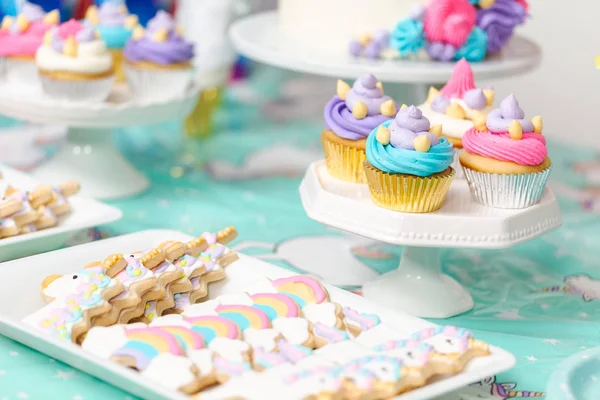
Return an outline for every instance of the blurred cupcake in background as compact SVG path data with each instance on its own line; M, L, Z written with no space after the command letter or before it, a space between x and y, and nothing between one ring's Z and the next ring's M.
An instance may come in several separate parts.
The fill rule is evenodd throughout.
M477 26L487 34L487 52L490 54L498 53L510 40L513 35L515 28L525 23L528 15L528 4L526 0L475 0L477 15Z
M355 183L365 183L364 167L366 139L372 130L395 115L398 108L390 96L384 96L383 85L371 74L366 74L355 81L352 87L343 81L339 80L337 86L337 93L326 105L324 111L324 120L326 127L321 136L328 172L336 178Z
M529 119L525 118L525 114L514 95L510 95L502 101L500 108L490 112L486 118L476 122L474 127L465 133L462 141L464 149L460 154L460 160L473 196L478 203L488 206L500 208L525 208L536 204L542 196L552 165L546 146L546 140L542 134L543 126L541 115Z
M120 82L125 82L125 76L122 65L123 63L123 48L132 35L135 28L139 27L139 21L136 15L130 14L123 0L109 0L103 2L99 8L94 5L90 6L87 11L85 17L85 22L91 25L99 32L100 36L113 56L117 81Z
M42 85L45 93L55 98L79 101L104 101L108 96L114 81L114 71L112 57L98 33L91 26L87 26L75 20L71 20L45 33L43 45L38 49L36 56L36 62Z
M35 56L38 49L42 44L46 32L60 23L60 15L58 9L47 13L39 6L25 1L17 17L5 16L0 29L0 73L4 72L3 77L9 74L13 78L25 83L32 83L36 82L37 75L35 63Z
M176 25L170 14L161 10L148 23L146 31L140 27L136 28L131 39L127 42L124 51L126 77L131 89L137 97L145 99L158 97L165 98L175 97L183 94L188 87L192 77L192 60L194 56L194 45L183 38L181 31Z
M431 126L430 122L417 107L404 105L394 119L384 123L369 134L366 145L365 171L372 201L378 206L400 212L421 213L433 212L441 207L455 174L454 169L450 167L454 157L452 145L446 138L440 138L441 126Z

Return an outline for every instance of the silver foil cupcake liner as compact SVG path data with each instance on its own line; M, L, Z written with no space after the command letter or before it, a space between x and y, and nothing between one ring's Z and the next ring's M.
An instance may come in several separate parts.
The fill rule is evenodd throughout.
M102 102L106 100L109 95L115 80L115 76L97 79L79 80L68 81L66 80L57 80L40 74L39 78L41 82L44 92L49 96L56 99L72 101L95 102Z
M465 178L462 166L461 165L459 158L460 149L455 148L454 151L454 160L451 166L455 171L456 172L455 179L463 179Z
M167 99L174 98L185 94L192 80L193 69L162 69L164 70L141 68L136 68L125 64L125 73L128 84L135 97L140 100Z
M526 208L535 205L541 198L549 175L551 171L552 166L538 173L505 175L478 172L463 166L464 173L475 201L483 205L497 208L514 209Z
M0 56L0 81L2 81L6 80L7 76L7 61L6 57L4 57Z
M5 63L5 75L8 80L9 77L11 81L16 81L21 84L34 85L39 85L37 67L34 60L20 60L7 57Z

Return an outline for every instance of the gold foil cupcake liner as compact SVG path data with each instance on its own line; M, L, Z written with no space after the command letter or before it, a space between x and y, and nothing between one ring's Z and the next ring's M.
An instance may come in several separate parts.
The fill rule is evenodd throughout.
M543 171L535 173L505 175L480 172L474 170L467 167L463 166L463 170L471 191L472 195L476 202L486 206L509 209L518 209L530 207L538 203L543 194L545 186L552 168L551 166Z
M425 213L437 211L441 208L446 195L455 176L455 170L449 167L446 171L426 177L402 174L390 174L379 170L365 161L364 166L372 201L378 206L399 212L418 213Z
M322 136L322 144L326 162L326 166L329 174L338 179L355 183L365 183L367 182L363 165L366 159L365 148L361 149L356 147L352 147L342 143L338 143L326 137L324 132Z
M126 81L126 78L124 70L124 57L122 49L111 49L110 52L113 58L113 62L115 73L117 83L122 83Z

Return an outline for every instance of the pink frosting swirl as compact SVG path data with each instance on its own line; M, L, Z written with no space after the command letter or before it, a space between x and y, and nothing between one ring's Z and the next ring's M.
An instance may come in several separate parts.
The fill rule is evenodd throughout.
M431 2L426 11L423 22L425 34L428 41L432 43L439 42L452 45L456 48L463 47L476 24L476 9L466 0L437 0Z
M513 140L507 132L502 133L480 132L473 128L466 132L462 139L462 143L463 147L467 152L485 157L503 161L513 162L520 165L526 165L533 166L540 165L548 155L545 138L543 135L535 133L523 133L522 140Z
M2 41L0 45L0 56L34 56L37 50L41 46L45 34L52 26L45 23L41 20L32 22L27 30L23 32L11 32L8 30L4 30L0 31L0 37Z

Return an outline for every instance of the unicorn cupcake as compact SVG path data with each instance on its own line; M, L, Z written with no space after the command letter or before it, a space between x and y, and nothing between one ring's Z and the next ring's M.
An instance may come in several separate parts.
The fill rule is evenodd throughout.
M393 120L384 123L370 133L366 145L366 153L365 172L372 199L376 205L396 211L421 213L437 211L441 206L455 174L454 169L450 167L454 157L452 145L446 138L440 138L442 127L438 125L432 127L429 121L417 107L404 105Z
M465 133L462 143L464 148L459 157L473 196L478 203L499 208L524 208L534 205L540 200L551 169L551 163L542 131L543 125L541 116L536 116L530 119L525 118L525 114L514 95L510 95L502 101L500 108L492 111L486 118L476 121L474 127Z
M390 97L384 95L383 87L376 77L369 73L356 80L352 87L339 79L337 86L337 94L326 105L324 111L324 119L326 127L321 136L328 171L332 176L349 182L364 183L365 179L363 165L365 154L366 138L373 129L393 117L396 113L396 105Z
M103 2L99 8L93 4L86 10L85 21L91 25L99 32L100 36L107 46L114 59L117 81L122 82L126 79L122 70L123 54L123 49L126 43L131 37L135 29L140 26L137 15L130 14L125 4L124 0L111 0Z
M40 6L27 2L22 5L20 14L15 18L5 15L0 28L0 75L9 73L21 81L26 82L30 82L35 80L37 76L37 72L35 66L35 55L38 48L42 45L45 33L60 22L60 17L58 9L46 14Z

